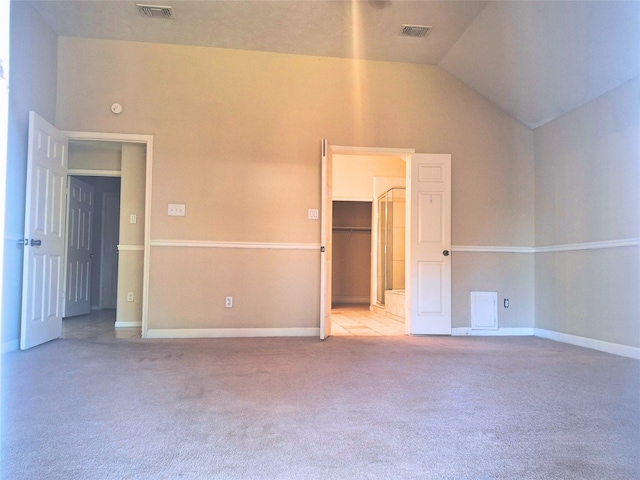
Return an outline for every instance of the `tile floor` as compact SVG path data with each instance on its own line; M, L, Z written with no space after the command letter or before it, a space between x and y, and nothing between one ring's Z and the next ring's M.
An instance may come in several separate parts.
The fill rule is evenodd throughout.
M343 305L332 308L331 334L338 336L396 336L405 335L405 326L404 322L390 318L382 314L370 311L368 305Z
M118 338L141 338L141 328L115 328L116 310L95 310L88 314L63 319L62 326L62 338L67 339Z

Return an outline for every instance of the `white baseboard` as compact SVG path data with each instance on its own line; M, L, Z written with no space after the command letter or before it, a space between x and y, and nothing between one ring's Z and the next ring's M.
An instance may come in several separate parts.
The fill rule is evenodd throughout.
M115 328L141 328L143 322L139 321L122 321L118 322L119 321L115 322Z
M509 327L494 329L473 329L469 327L457 327L452 329L452 336L534 336L534 328L524 327Z
M319 336L320 332L319 328L311 327L313 328L222 328L200 329L148 329L144 338L231 338L254 337L276 337L299 336Z
M2 354L18 350L19 348L19 343L20 345L19 339L18 339L10 341L4 342L3 342L1 346L1 352Z
M538 328L534 328L534 335L539 337L586 348L594 349L600 351L636 359L640 359L640 348L632 347L573 335Z

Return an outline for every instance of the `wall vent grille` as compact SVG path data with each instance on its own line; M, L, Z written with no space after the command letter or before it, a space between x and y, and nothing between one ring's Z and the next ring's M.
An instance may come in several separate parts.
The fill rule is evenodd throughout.
M140 13L143 17L154 18L175 19L175 15L171 6L161 6L141 4L136 4L137 7Z
M403 24L400 33L401 36L418 37L426 37L433 27L431 26L415 25L411 25Z

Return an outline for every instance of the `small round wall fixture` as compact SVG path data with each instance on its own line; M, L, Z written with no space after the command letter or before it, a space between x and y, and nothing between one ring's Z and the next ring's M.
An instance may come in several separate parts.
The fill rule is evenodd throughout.
M122 105L118 103L114 103L111 107L111 111L115 114L117 115L122 113L123 109Z

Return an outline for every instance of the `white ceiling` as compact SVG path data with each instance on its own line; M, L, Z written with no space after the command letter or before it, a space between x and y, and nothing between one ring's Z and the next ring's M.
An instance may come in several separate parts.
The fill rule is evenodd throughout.
M32 4L58 35L68 36L193 45L299 54L439 65L530 127L535 128L640 75L640 1L499 1L313 0L163 0L159 1L89 0L32 0ZM136 3L174 6L176 20L142 18L135 7ZM398 36L403 23L434 26L432 32L425 38L409 38Z

